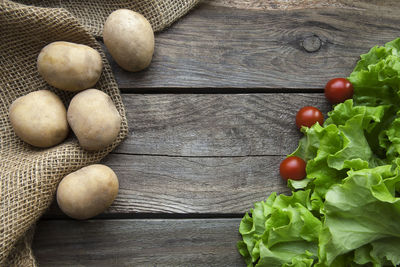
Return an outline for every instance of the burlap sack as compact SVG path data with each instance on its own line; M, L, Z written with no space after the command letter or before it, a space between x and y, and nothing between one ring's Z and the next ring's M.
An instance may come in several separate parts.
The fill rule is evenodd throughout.
M100 36L105 19L114 9L127 8L135 10L147 17L156 31L161 30L183 15L199 1L197 0L109 0L83 0L16 1L0 0L0 165L0 266L36 266L30 247L33 234L33 225L49 206L54 197L57 185L65 175L82 167L99 161L121 142L128 132L128 128L123 104L115 81L109 65L99 45L92 35ZM89 153L80 148L72 133L66 141L55 147L47 149L38 149L24 143L14 134L8 118L8 110L11 103L18 97L40 89L48 89L60 96L67 106L73 94L50 87L39 75L36 68L37 56L42 47L55 40L61 40L85 44L97 49L103 57L104 69L101 78L96 87L110 95L123 118L121 130L117 140L110 146L102 151Z

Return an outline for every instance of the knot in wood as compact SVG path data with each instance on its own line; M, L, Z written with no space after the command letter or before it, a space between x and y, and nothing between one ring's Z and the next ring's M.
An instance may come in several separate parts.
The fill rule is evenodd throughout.
M306 51L311 53L314 52L318 51L320 49L322 42L321 44L321 40L318 36L314 35L311 35L313 36L308 36L304 38L301 44L302 46Z

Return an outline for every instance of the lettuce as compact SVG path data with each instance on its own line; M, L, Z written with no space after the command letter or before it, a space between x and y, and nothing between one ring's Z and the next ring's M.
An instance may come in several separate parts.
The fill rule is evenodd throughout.
M334 266L335 261L339 256L356 250L362 248L364 254L369 254L371 260L367 261L358 259L358 262L365 264L369 262L381 267L383 262L391 262L393 266L400 264L400 254L397 246L385 251L381 250L390 243L395 244L400 244L400 198L395 197L396 187L400 185L400 171L397 165L394 171L391 165L384 165L375 168L356 171L349 171L349 176L344 179L343 183L332 186L326 195L324 206L325 215L324 224L324 229L320 235L319 246L319 257L320 263L316 266ZM364 246L370 245L369 250Z
M252 210L252 218L247 213L241 222L239 230L244 239L238 243L239 252L243 255L248 266L253 266L253 262L259 261L257 266L311 266L317 256L319 232L322 228L322 224L320 220L314 216L311 209L310 190L295 192L290 196L271 194L269 198L264 202L258 202Z
M299 146L292 154L307 160L306 172L308 177L300 181L289 180L288 185L292 190L292 195L288 196L273 193L264 201L256 203L250 213L245 215L240 224L239 231L243 239L237 243L239 252L243 256L248 267L253 266L319 266L400 266L400 186L400 38L381 46L375 46L367 54L362 55L355 68L348 78L354 86L354 97L333 107L323 125L316 124L309 128L301 128L304 135L299 142Z

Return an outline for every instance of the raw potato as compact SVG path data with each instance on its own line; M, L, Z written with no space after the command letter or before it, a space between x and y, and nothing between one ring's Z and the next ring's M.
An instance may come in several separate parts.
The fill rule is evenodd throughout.
M99 164L95 164L83 168L64 177L60 183L57 190L57 201L59 206L64 213L69 216L76 219L87 219L95 216L103 212L112 204L118 193L119 182L116 175L112 169L104 165Z
M100 78L103 66L102 59L99 53L94 49L89 46L67 42L59 41L48 44L42 49L38 57L37 62L38 71L47 83L57 88L68 91L80 91L94 86Z
M110 97L102 91L95 89L89 89L75 95L71 101L67 113L67 120L73 131L77 137L80 144L84 149L92 151L102 149L113 143L119 134L121 123L121 117Z
M37 147L50 147L60 143L67 137L69 130L67 120L67 114L65 106L57 95L50 91L46 90L39 90L18 98L12 103L9 109L9 117L13 128L17 136L27 143Z
M154 52L154 34L151 26L147 19L139 13L126 9L119 9L110 14L105 23L103 33L104 42L108 50L116 62L125 70L134 72L142 70L149 66Z

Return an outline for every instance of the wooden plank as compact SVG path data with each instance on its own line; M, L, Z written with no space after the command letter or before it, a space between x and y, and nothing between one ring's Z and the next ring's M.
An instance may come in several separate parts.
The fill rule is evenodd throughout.
M295 117L297 112L301 107L309 105L319 107L324 114L331 108L322 94L287 94L236 94L226 95L222 94L206 95L201 94L181 95L139 95L123 94L123 101L126 107L127 116L130 129L128 137L114 152L118 153L179 156L223 156L286 155L290 153L296 148L301 135L295 125Z
M120 188L117 198L107 212L99 217L119 217L130 214L134 217L137 213L156 214L164 213L175 214L228 214L242 214L252 208L254 202L264 200L271 192L288 192L286 184L279 176L279 164L283 157L279 156L245 157L186 157L146 156L111 154L102 162L114 170L119 178ZM46 214L46 218L57 218L64 217L58 208L54 207Z
M338 0L205 0L206 3L210 5L217 6L233 7L235 8L253 10L274 10L297 9L311 8L332 7L346 7L344 1Z
M50 266L154 266L245 266L236 248L236 243L239 239L238 230L240 219L196 219L174 220L110 220L76 221L69 220L39 221L33 244L33 250L39 265L43 267Z
M394 15L393 6L396 6L397 0L374 1L356 0L204 0L208 5L215 6L220 6L251 10L279 10L315 8L330 8L337 7L350 9L369 10L374 10L378 12L388 12Z
M113 154L103 162L115 170L120 180L120 189L119 194L109 212L114 213L173 213L222 214L243 213L249 210L255 201L263 200L272 192L288 192L285 182L279 177L279 163L283 157L279 156L260 157L216 158L194 158L139 156L119 155Z
M112 207L100 217L137 216L141 214L241 214L249 210L255 201L263 200L272 192L288 192L286 185L279 176L278 171L280 161L295 149L301 136L294 124L295 114L300 107L308 105L318 106L325 113L330 108L322 94L291 94L287 94L205 95L198 94L186 95L141 95L123 94L123 100L127 108L127 115L131 131L128 138L110 155L102 162L115 170L120 180L120 193ZM56 206L46 214L46 218L59 218L63 216Z
M112 62L114 72L120 87L145 92L150 89L162 92L170 88L178 88L177 91L187 91L187 88L210 88L206 91L213 92L229 87L232 92L237 88L246 88L250 91L260 88L298 88L306 90L321 89L329 78L347 76L355 66L360 54L368 51L372 46L385 43L397 37L400 30L400 1L394 1L358 1L354 4L350 1L339 1L345 3L345 7L326 7L314 9L270 10L249 8L238 5L234 8L203 3L167 30L156 35L156 49L153 61L149 69L138 73L131 73L123 71Z

